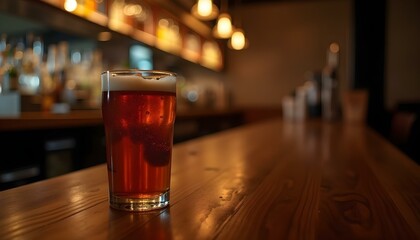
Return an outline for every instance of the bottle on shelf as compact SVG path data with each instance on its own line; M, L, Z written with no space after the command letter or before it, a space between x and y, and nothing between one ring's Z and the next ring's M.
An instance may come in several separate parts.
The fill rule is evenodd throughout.
M15 61L14 57L15 57L12 46L7 40L7 34L2 34L0 38L0 116L18 116L20 113L20 95L17 90L18 90L18 84L17 71L15 66L13 65Z
M322 112L321 101L321 87L322 75L321 71L313 71L307 76L307 80L305 83L305 85L307 89L307 98L308 116L311 118L320 117Z
M23 54L24 49L24 45L21 39L16 41L15 39L9 41L6 34L2 34L0 42L0 50L1 54L0 59L0 93L15 92L19 90L19 84L18 79L24 53Z
M33 51L34 36L32 33L28 33L26 37L26 45L24 49L20 49L16 51L22 51L23 53L21 60L20 68L18 80L19 80L19 89L22 95L37 95L39 92L41 83L39 74L40 72L40 61L39 56L35 54L34 49Z
M335 120L339 118L340 114L339 88L337 72L338 68L339 49L339 45L336 43L331 43L327 51L327 63L322 72L322 94L321 92L322 100L322 115L325 120Z
M4 94L7 92L14 92L18 94L21 99L21 111L51 111L61 113L69 111L72 108L78 109L93 108L98 108L101 96L99 76L103 69L102 55L101 51L86 47L82 50L75 50L75 46L80 47L77 43L70 45L71 42L63 41L56 43L52 43L46 46L41 36L30 33L23 36L10 38L4 34L0 36L0 94Z
M7 40L7 36L6 34L2 34L0 38L0 94L3 93L8 92L10 88L9 73L9 57L10 45L8 45Z

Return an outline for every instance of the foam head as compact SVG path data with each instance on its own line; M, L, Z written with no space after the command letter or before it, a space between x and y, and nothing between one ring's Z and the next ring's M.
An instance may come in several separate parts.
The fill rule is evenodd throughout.
M166 72L140 71L106 71L101 74L102 91L151 91L176 92L176 78L175 74L170 73Z

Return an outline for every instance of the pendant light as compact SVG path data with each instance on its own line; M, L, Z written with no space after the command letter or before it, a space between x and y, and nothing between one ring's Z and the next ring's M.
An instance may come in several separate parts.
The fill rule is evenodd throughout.
M232 34L232 29L233 29L232 25L232 21L230 15L226 12L228 12L228 5L227 0L222 0L220 4L220 12L222 12L217 19L217 22L213 29L213 36L216 38L222 38L227 39L228 37L229 39Z
M75 0L65 0L64 5L64 9L69 12L71 12L75 11L78 5L77 1Z
M217 16L219 11L216 5L214 4L213 4L212 0L198 0L196 4L193 6L191 11L194 16L199 19L202 20L206 21L215 19Z
M228 46L233 49L236 50L240 50L244 49L247 45L247 40L245 37L243 30L239 28L236 28L232 34L231 38L228 43Z
M229 38L232 34L232 29L233 29L232 25L232 21L230 16L227 12L228 8L226 0L222 0L221 5L221 12L222 12L218 17L217 23L213 29L213 33L214 37L219 38L225 39Z
M235 16L234 22L237 27L235 27L231 36L231 37L228 42L228 47L235 50L241 50L248 47L249 42L245 35L244 31L241 27L241 23L240 19L239 14L236 9L238 8L238 3L236 3L235 6L233 15Z
M230 15L226 13L223 13L219 15L216 26L214 27L213 32L214 37L219 38L225 39L229 38L232 34L232 26L231 19Z

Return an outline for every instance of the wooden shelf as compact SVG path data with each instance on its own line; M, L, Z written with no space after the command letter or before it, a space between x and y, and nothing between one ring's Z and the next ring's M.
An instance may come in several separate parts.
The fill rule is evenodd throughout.
M64 0L42 0L38 3L51 6L62 15L72 15L105 28L100 30L111 30L145 44L193 63L198 64L206 68L216 71L221 71L223 68L223 60L222 51L218 41L212 38L210 26L193 17L193 16L172 2L160 0L156 1L144 1L150 8L153 20L148 22L147 29L153 29L154 32L143 31L135 27L133 23L123 21L112 16L110 9L108 14L101 13L93 10L82 9L76 8L73 12L69 12L64 9ZM178 43L174 43L178 46L173 46L175 37L171 36L167 38L163 38L158 33L159 20L165 16L179 27L179 38ZM196 59L191 59L183 53L188 52L186 41L187 33L193 33L200 37L200 50ZM110 8L112 0L108 0L106 5ZM27 2L27 0L18 0L16 4L20 6L19 2ZM76 24L71 24L65 23L69 25L80 26ZM95 31L96 35L100 31ZM209 45L212 48L209 50ZM53 11L51 8L49 12Z

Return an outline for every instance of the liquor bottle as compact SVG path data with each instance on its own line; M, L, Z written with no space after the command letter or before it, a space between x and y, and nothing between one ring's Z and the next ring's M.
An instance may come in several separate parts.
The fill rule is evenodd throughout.
M339 118L340 111L339 92L339 87L337 73L338 65L338 61L339 45L336 43L331 43L329 47L327 54L327 63L322 72L322 91L321 95L322 99L322 115L325 120L335 120Z
M321 92L322 72L320 71L315 71L308 75L308 79L305 83L305 85L307 89L307 100L308 114L310 118L320 117L322 112L321 101Z
M8 59L8 53L9 51L7 43L7 36L6 34L2 34L0 38L0 94L9 91L9 76L8 72L9 68Z
M19 87L22 94L27 95L37 95L40 87L39 68L40 64L39 59L34 54L32 48L26 48L23 55L22 60L21 70L19 76Z
M55 102L58 103L70 105L74 103L75 99L74 92L73 93L74 87L72 83L68 78L69 64L70 64L69 51L68 43L64 41L58 44L57 49L57 53L55 61L55 69L53 77L55 84Z
M20 95L18 91L18 86L17 73L16 68L12 64L14 60L13 50L11 44L7 40L7 34L2 34L0 38L0 116L17 116L21 113L20 100Z

